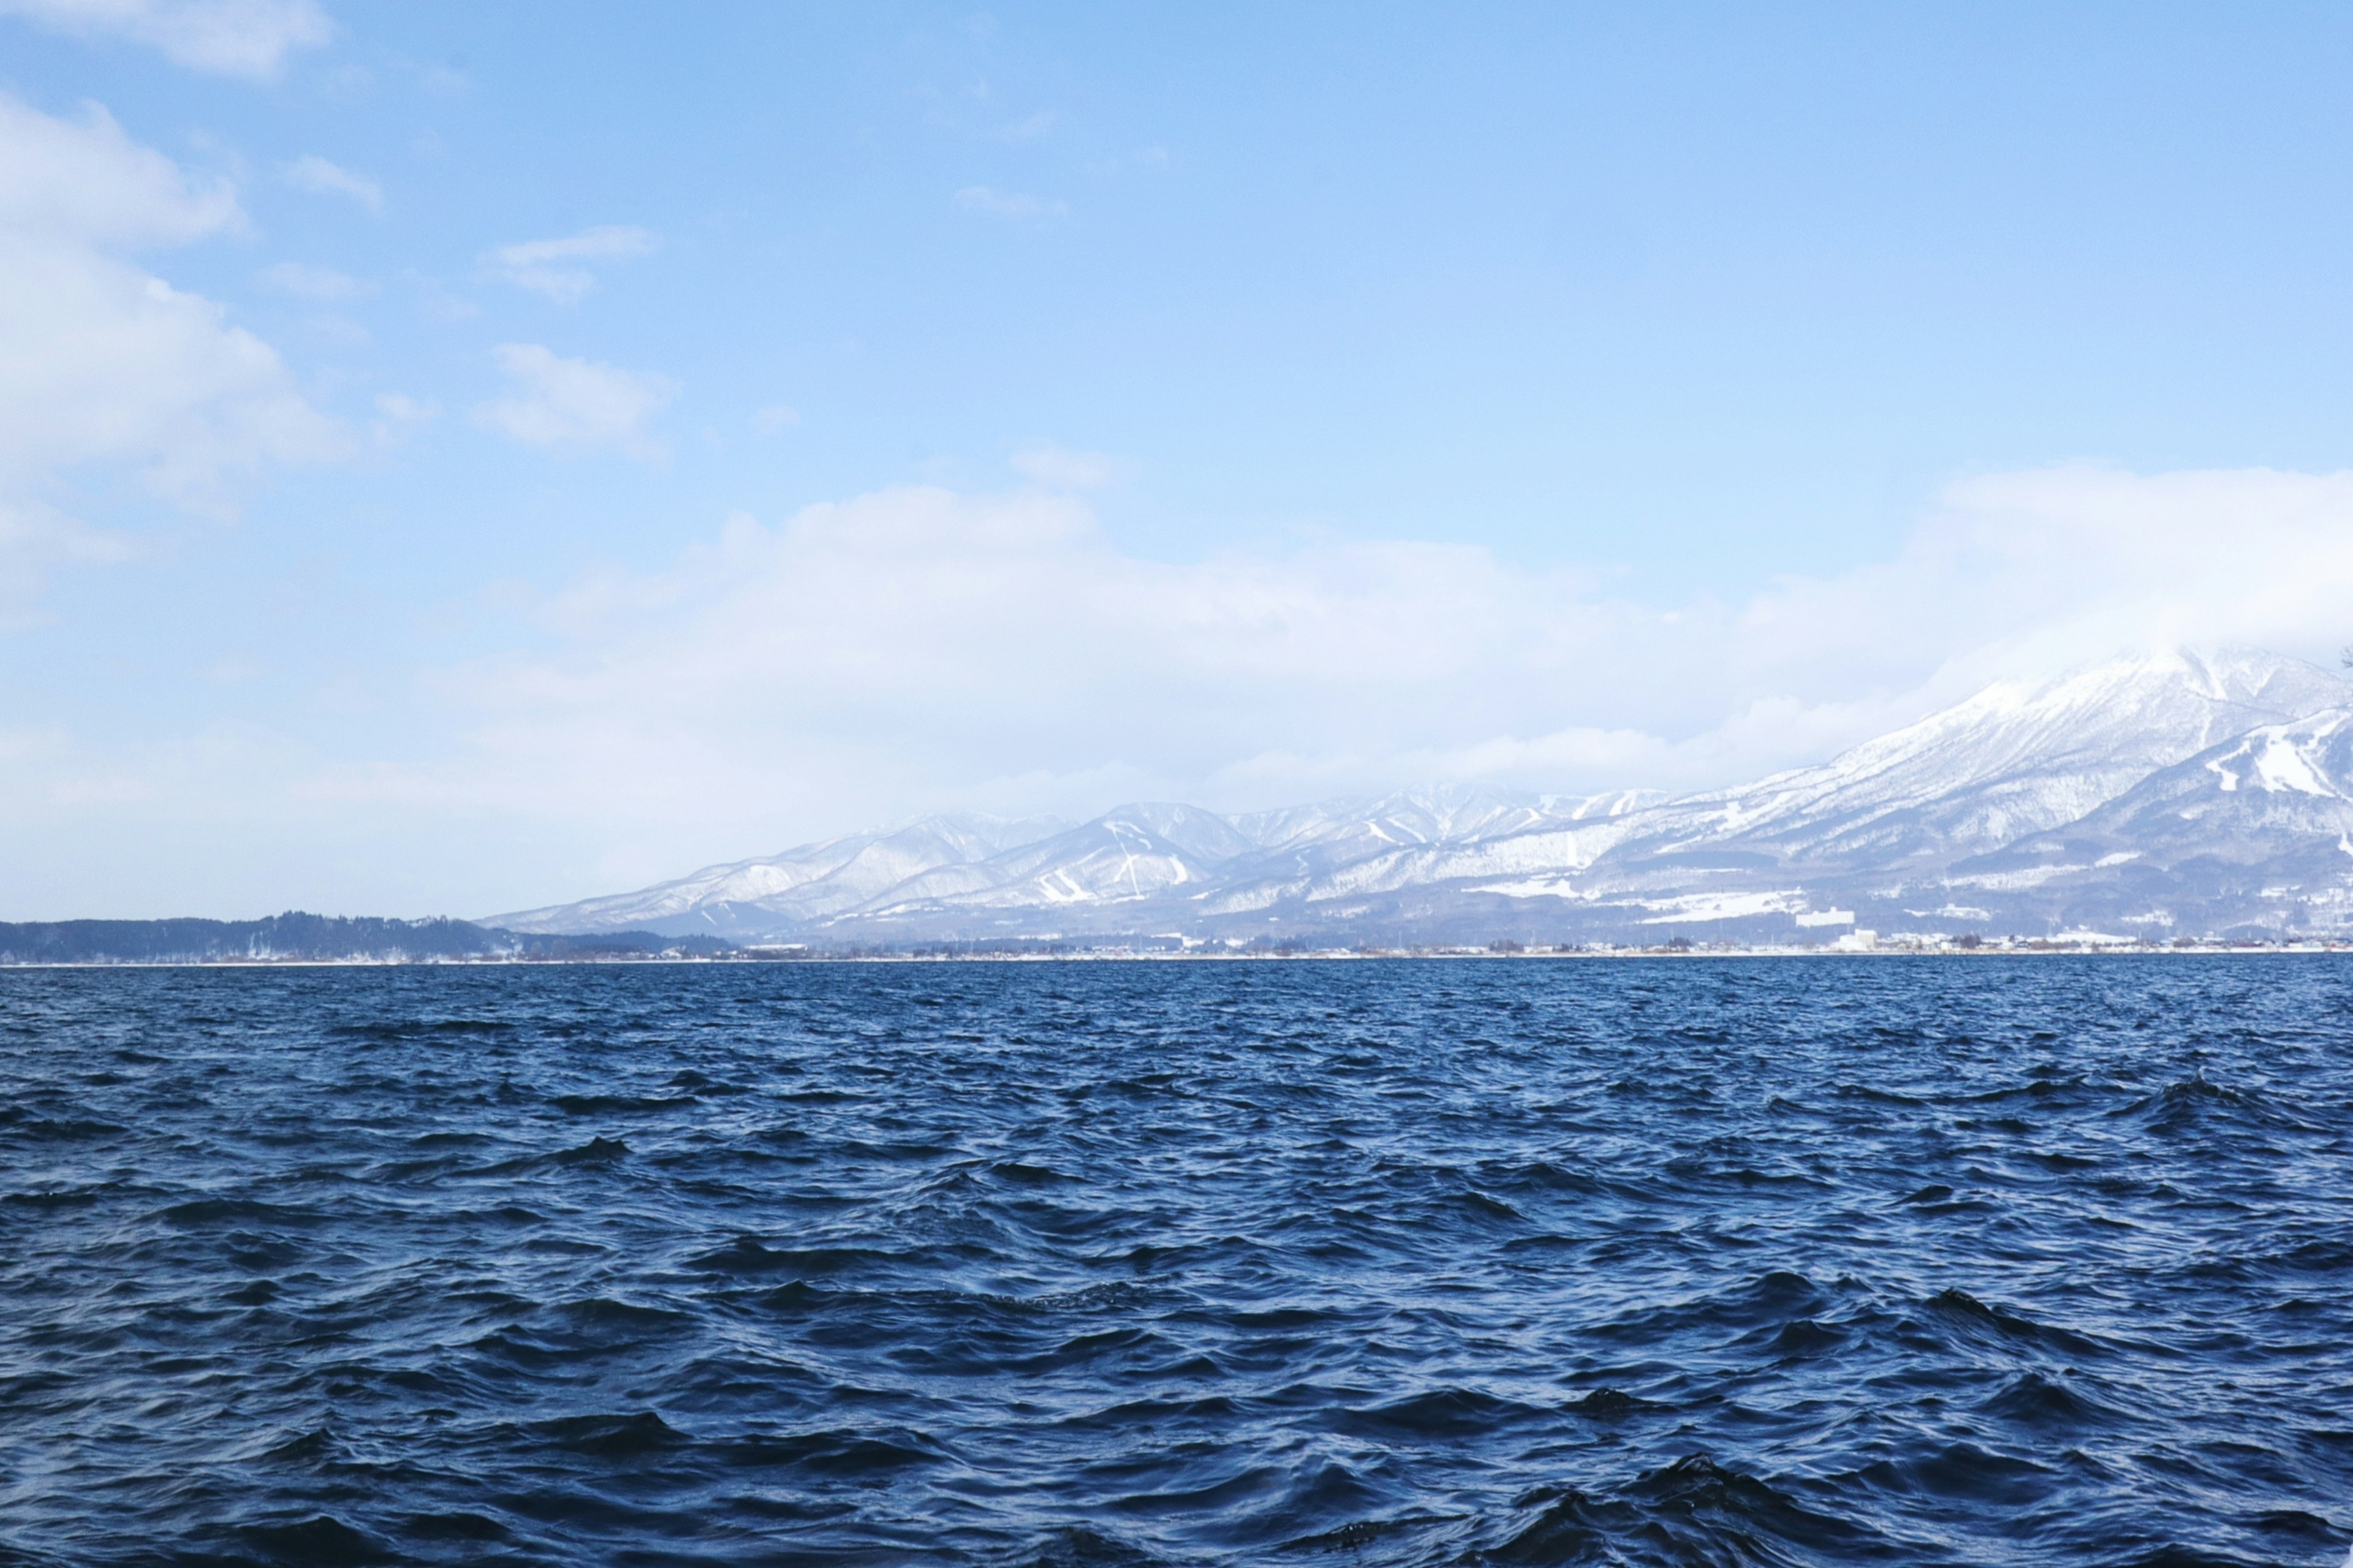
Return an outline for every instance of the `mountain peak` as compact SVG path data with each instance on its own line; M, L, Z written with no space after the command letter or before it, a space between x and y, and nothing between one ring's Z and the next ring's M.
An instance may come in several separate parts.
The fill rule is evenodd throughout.
M2292 823L2299 862L2353 916L2353 769L2347 719L2303 723L2318 713L2353 713L2353 685L2314 665L2253 648L2224 647L2115 658L2042 679L1999 680L1948 708L1811 766L1674 799L1634 791L1584 797L1525 795L1459 782L1229 817L1180 802L1131 802L1080 826L970 816L929 817L702 871L639 892L492 920L515 931L543 932L638 929L748 940L980 938L1096 931L1224 932L1236 941L1321 929L1437 932L1479 920L1589 931L1746 921L1762 931L1821 923L1808 910L1877 908L1876 921L1988 920L1998 904L2021 919L2060 918L2064 896L2111 900L2136 872ZM2070 834L2098 847L2075 866ZM2255 843L2230 853L2253 865L2267 852ZM2189 826L2192 811L2211 817L2212 832Z

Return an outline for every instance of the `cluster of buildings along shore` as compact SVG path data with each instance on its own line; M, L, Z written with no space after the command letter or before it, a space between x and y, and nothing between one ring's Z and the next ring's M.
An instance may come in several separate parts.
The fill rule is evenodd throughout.
M2085 931L2035 937L1889 933L1859 929L1824 943L1778 944L1729 942L1698 942L1682 937L1653 944L1593 942L1551 945L1503 939L1482 946L1439 944L1356 944L1321 946L1301 942L1096 941L1033 940L997 942L915 943L899 947L757 943L712 956L716 961L935 961L1099 959L1194 959L1198 960L1459 958L1462 959L1900 955L2129 954L2328 952L2353 952L2353 938L2181 937L2163 940ZM648 955L676 959L689 954Z
M589 950L564 955L517 952L411 953L396 950L330 956L257 951L175 956L37 958L0 953L0 968L112 967L236 967L608 964L1150 961L1237 962L1264 961L1674 959L2083 955L2109 956L2353 952L2353 937L2183 937L2162 941L2079 931L2042 937L1986 938L1854 931L1827 944L1768 944L1673 939L1659 944L1590 943L1547 945L1503 939L1482 946L1423 944L1319 946L1299 942L1233 943L1168 939L1067 941L1054 938L830 947L805 943Z

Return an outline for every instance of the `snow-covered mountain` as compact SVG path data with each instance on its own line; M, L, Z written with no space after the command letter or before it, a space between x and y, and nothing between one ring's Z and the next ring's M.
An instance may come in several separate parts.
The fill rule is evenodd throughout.
M2071 823L2160 768L2253 728L2353 700L2353 687L2315 666L2236 648L2204 658L2188 651L2104 664L2043 684L2005 681L1904 730L1856 746L1827 763L1773 775L1756 784L1693 797L1682 804L1697 842L1735 843L1808 861L1865 860L1877 864L1997 847L2027 833Z
M1011 847L1029 843L1065 826L1054 818L1011 820L977 816L935 816L892 829L852 835L802 847L768 858L705 868L687 877L635 892L502 915L494 922L512 931L535 932L643 930L672 934L755 936L848 913L925 872L983 861Z
M1675 797L1637 791L1574 798L1445 786L1229 817L1183 805L1129 805L1083 825L944 816L706 870L641 892L496 917L485 922L535 933L622 930L828 942L1131 933L1232 940L1657 940L1667 934L1780 939L1844 928L2036 932L2084 927L2146 934L2335 928L2353 921L2353 687L2313 665L2249 649L2116 660L2042 683L2009 682L1823 763L1738 786Z
M1996 892L2021 910L2062 910L2115 930L2173 931L2189 910L2202 913L2188 929L2342 930L2353 925L2353 706L2341 706L2253 730L2155 773L2076 822L1956 863L1945 879L1952 888Z

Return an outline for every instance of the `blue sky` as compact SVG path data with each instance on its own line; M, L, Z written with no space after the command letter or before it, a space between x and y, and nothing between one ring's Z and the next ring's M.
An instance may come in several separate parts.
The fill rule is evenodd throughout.
M860 7L354 5L341 0L4 0L0 59L16 151L0 154L0 324L16 367L0 398L0 795L12 862L0 915L486 911L587 893L927 809L1089 812L1139 795L1241 808L1446 778L1564 790L1714 783L1812 758L1959 695L1976 681L2178 637L2252 641L2321 658L2350 636L2353 308L2353 21L2330 8L1982 7L1942 17L1887 7Z

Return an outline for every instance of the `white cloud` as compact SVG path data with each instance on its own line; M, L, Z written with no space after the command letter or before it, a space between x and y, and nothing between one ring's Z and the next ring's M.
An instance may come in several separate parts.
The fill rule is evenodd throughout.
M1082 500L1028 489L989 496L908 488L812 509L775 527L739 515L660 573L586 575L513 629L532 650L432 671L417 698L428 726L404 749L327 754L290 735L220 729L106 751L61 734L0 729L0 818L25 825L9 842L16 884L67 889L92 912L162 912L170 902L304 899L406 912L508 907L620 886L921 810L1093 811L1125 798L1182 798L1237 809L1449 777L1550 790L1724 783L1824 755L1965 695L1988 679L2178 641L2245 641L2327 661L2353 627L2353 474L2192 473L2148 477L2069 468L1957 484L1891 556L1825 576L1783 580L1736 601L1640 602L1603 592L1590 574L1512 565L1474 546L1390 541L1156 562L1117 548ZM400 845L372 861L347 853L359 842Z
M358 203L372 213L381 214L384 205L383 192L378 182L347 170L319 154L304 154L280 165L280 175L288 184L310 194L343 196Z
M137 553L132 542L119 535L96 530L37 500L0 499L0 631L16 630L46 618L34 608L47 569L61 563L104 564L131 559Z
M1068 209L1060 200L1048 201L1029 194L1001 192L984 184L963 187L954 196L955 205L965 210L1015 218L1065 215Z
M477 426L539 447L612 446L638 459L659 459L665 449L644 432L646 421L676 395L677 384L670 378L556 355L542 345L509 343L493 350L495 360L514 386L516 395L479 405L472 413Z
M1623 644L1641 612L1584 600L1575 574L1513 572L1476 547L1408 542L1330 545L1283 555L1232 554L1185 564L1141 560L1113 548L1081 501L1033 490L978 497L925 489L890 491L811 510L773 531L741 518L668 574L585 581L546 614L567 653L453 672L450 698L482 708L479 785L539 792L557 771L602 795L602 809L640 826L681 788L745 826L776 816L818 826L947 803L1095 809L1127 793L1187 795L1229 805L1362 786L1409 764L1412 775L1470 765L1456 759L1503 736L1556 731L1594 708L1576 679L1579 661Z
M429 398L418 398L398 392L387 392L377 396L375 401L377 416L371 427L372 437L381 449L399 446L412 434L438 419L443 412L439 402Z
M390 392L379 395L375 400L375 406L384 416L406 423L424 422L438 417L441 411L438 402L429 399L417 399L403 393Z
M241 226L243 216L229 189L189 181L165 158L132 143L105 111L91 106L78 121L49 117L0 94L0 554L23 560L90 559L93 535L47 510L40 498L56 479L82 465L125 465L140 473L153 492L182 506L219 512L231 507L234 477L269 463L332 458L346 448L345 435L310 406L274 350L249 332L228 324L216 303L181 290L120 257L126 249L181 244ZM23 567L0 564L0 576L30 582Z
M363 297L375 293L375 285L329 268L293 262L280 262L263 269L257 277L261 285L273 290L320 301L341 301Z
M760 408L751 416L751 425L755 433L765 435L773 434L798 425L800 416L797 410L789 405L776 405Z
M117 37L158 48L177 64L199 70L257 79L275 77L290 51L322 46L333 37L332 23L314 0L0 0L0 14L23 17L56 31L88 37Z
M1825 578L1785 580L1741 603L1642 604L1603 595L1581 574L1511 567L1477 546L1411 542L1335 543L1173 563L1123 553L1078 500L1032 491L983 497L911 488L813 509L776 529L739 517L663 574L592 576L544 608L541 626L561 650L448 671L441 700L471 717L471 760L433 770L375 769L331 787L442 810L575 812L639 862L751 848L927 808L1091 811L1140 795L1240 808L1444 777L1563 790L1722 783L1816 759L1964 696L1989 679L2179 642L2246 641L2326 659L2353 629L2353 475L2190 474L2150 478L2069 468L1960 484L1896 557ZM697 802L691 831L675 814L684 798Z
M595 287L595 275L586 268L576 264L585 260L628 258L647 254L656 247L655 237L639 227L604 225L565 237L511 244L494 248L481 257L483 266L496 278L542 294L559 304L575 304Z
M50 117L0 93L0 232L50 245L111 249L175 246L243 226L245 219L233 191L224 182L192 183L168 158L132 142L102 107L86 104L79 121Z

